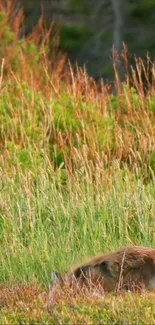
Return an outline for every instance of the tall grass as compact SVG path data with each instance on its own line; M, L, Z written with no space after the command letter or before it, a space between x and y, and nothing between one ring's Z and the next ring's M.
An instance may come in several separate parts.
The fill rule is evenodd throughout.
M41 170L39 175L34 178L31 172L21 173L13 178L1 171L0 216L0 238L1 246L0 261L1 265L0 280L2 282L22 281L25 280L29 281L34 278L45 284L50 283L50 276L51 270L55 269L61 271L62 273L70 268L71 264L79 262L81 259L99 252L105 252L121 246L135 244L150 246L154 246L154 231L155 223L154 219L155 209L154 196L155 192L153 184L144 185L142 179L137 180L135 176L131 175L128 170L121 171L118 165L112 168L112 176L105 174L105 178L108 178L108 184L104 185L97 184L92 184L91 180L88 176L76 174L71 180L67 181L65 185L60 184L57 177L48 171L48 167Z
M14 8L10 7L10 0L7 7L3 7L0 0L0 39L1 66L0 85L0 240L1 245L0 258L0 281L5 282L37 280L46 285L51 282L50 274L53 269L59 270L63 273L74 263L80 262L81 259L101 251L105 252L121 246L135 244L154 245L155 207L154 199L155 145L155 108L154 85L154 64L147 59L146 66L142 60L136 60L136 68L130 67L130 74L127 70L126 81L122 84L114 61L116 95L110 92L108 86L102 82L100 89L93 80L87 76L86 71L78 68L76 72L65 63L65 59L57 48L57 37L50 48L50 31L45 31L42 19L29 37L19 40L19 32L22 25L22 13L16 14L16 20L11 19ZM124 60L127 68L126 48L124 49ZM150 81L148 73L151 69L153 79ZM147 91L145 89L142 76L146 83Z

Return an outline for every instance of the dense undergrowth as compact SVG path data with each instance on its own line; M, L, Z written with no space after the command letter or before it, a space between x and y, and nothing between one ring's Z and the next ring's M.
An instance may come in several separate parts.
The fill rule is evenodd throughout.
M144 296L139 296L130 294L116 296L108 295L104 297L94 297L90 296L84 297L80 295L76 298L69 295L65 296L65 299L60 300L58 304L49 308L48 303L48 295L41 287L37 287L35 283L30 286L24 284L21 286L16 285L11 289L5 286L1 287L0 304L1 308L0 321L3 324L80 324L155 324L155 319L154 294L148 294Z
M58 314L64 323L97 323L114 322L124 324L126 320L134 324L150 322L155 322L152 302L153 296L138 297L128 296L124 298L109 296L98 302L93 298L77 298L73 303L73 313L71 304L65 305L65 298L61 301L53 315L44 310L44 302L36 302L36 312L38 316L34 316L35 307L29 307L29 297L26 304L21 298L16 306L16 289L10 289L15 282L21 285L19 292L25 296L24 290L28 290L31 304L31 289L23 289L22 282L26 282L26 288L31 281L37 282L37 289L43 285L47 301L47 289L51 282L51 270L55 269L63 273L74 263L99 252L105 252L126 245L136 244L154 246L155 240L155 205L154 201L155 193L154 181L155 163L155 101L154 64L147 58L146 63L137 58L137 70L130 69L123 84L119 80L115 60L113 64L116 76L114 93L110 92L108 86L102 82L100 87L79 68L75 73L58 50L57 35L51 36L53 29L46 31L42 18L31 35L25 38L20 37L22 22L22 11L14 16L13 0L8 2L8 7L3 7L0 0L0 61L1 65L0 82L0 242L1 246L0 257L0 281L2 285L0 292L2 313L0 319L2 323L25 322L39 319L48 323L55 322ZM4 302L5 291L8 299L12 299L11 305ZM126 48L124 50L124 60L127 67ZM30 309L30 320L25 314ZM152 81L148 78L151 71ZM132 302L133 308L128 312Z

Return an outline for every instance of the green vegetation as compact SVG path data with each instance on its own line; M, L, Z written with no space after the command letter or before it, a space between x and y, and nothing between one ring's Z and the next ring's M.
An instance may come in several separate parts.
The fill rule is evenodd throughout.
M0 26L0 50L2 54L0 82L0 240L1 247L0 256L0 305L1 309L0 322L6 324L22 324L33 323L38 320L48 324L97 323L138 324L155 323L154 294L148 294L141 296L129 294L125 296L82 296L72 297L70 293L63 293L56 306L46 307L49 301L48 290L51 283L51 270L57 270L63 274L74 263L80 262L84 258L100 252L106 252L122 246L136 244L150 246L155 246L155 200L154 174L155 170L155 97L152 89L145 97L143 86L133 70L132 89L127 82L122 86L118 82L117 95L110 95L105 84L100 92L96 84L82 71L78 70L75 75L61 56L47 53L48 46L40 45L45 43L38 39L37 29L30 39L19 41L14 31L10 27L8 15L1 11L3 22ZM16 57L16 65L12 59ZM53 58L55 64L50 63Z
M60 35L60 41L61 47L65 49L65 51L75 53L80 50L85 43L87 41L91 34L91 32L87 29L83 27L77 26L64 26L61 28Z
M1 309L0 318L0 322L4 324L37 324L38 322L44 324L74 324L72 323L81 324L127 324L155 324L155 317L154 294L147 294L143 296L134 295L129 293L122 296L118 296L106 295L105 297L97 296L89 296L85 297L81 295L76 298L70 295L70 296L65 297L65 300L60 300L58 304L49 308L48 303L48 295L41 287L31 283L31 286L25 285L19 286L15 285L12 289L3 286L1 289L0 303Z
M74 0L68 0L69 2L69 4L70 8L76 12L78 12L82 14L86 15L90 13L91 9L87 1L88 0L78 0L80 1Z

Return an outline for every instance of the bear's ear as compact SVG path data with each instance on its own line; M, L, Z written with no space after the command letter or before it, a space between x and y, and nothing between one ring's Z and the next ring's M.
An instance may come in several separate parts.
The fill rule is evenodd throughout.
M56 272L57 271L52 271L51 274L51 279L53 283L54 284L63 283L63 279L60 273Z

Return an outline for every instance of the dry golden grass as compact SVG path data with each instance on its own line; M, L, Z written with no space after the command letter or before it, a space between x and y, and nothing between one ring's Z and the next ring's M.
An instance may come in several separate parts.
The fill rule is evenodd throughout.
M51 324L63 324L61 323L70 324L94 324L98 323L103 324L107 323L114 324L155 324L154 298L154 294L139 295L135 294L117 295L116 296L108 295L100 297L96 296L83 296L82 294L75 297L70 294L61 297L58 304L48 307L48 292L44 291L39 287L31 283L31 287L23 285L21 286L15 286L10 289L6 287L1 288L1 295L3 295L2 301L0 296L1 307L0 320L4 324L29 324L31 323L36 324L40 323Z

